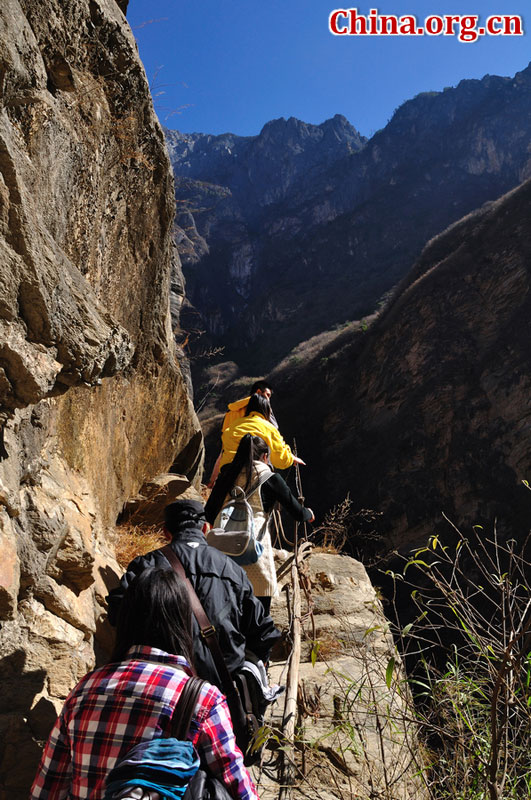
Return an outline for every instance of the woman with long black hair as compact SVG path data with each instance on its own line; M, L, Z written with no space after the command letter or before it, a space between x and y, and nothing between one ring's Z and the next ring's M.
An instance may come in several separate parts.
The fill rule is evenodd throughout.
M293 463L306 464L303 460L295 456L275 425L271 421L271 405L266 396L255 394L250 397L245 412L245 416L237 419L227 428L222 432L222 455L219 463L221 468L233 461L240 441L245 435L258 436L269 446L271 464L277 469L285 469L291 467Z
M269 524L270 514L276 503L282 505L291 516L298 521L313 521L314 517L311 509L303 507L295 497L282 477L272 471L269 465L270 450L268 445L261 437L247 434L241 438L233 461L222 469L205 507L205 515L208 522L213 526L222 507L230 498L231 492L236 485L242 488L252 509L255 526L255 533L264 549L262 554L256 563L244 567L256 596L262 603L267 614L272 600L277 588L276 573L274 564Z
M69 695L49 737L31 792L31 800L86 800L101 800L105 792L105 779L117 762L139 743L170 735L173 711L188 680L194 674L192 656L192 614L188 594L179 577L170 569L146 569L134 579L126 591L119 613L115 649L110 663L86 675ZM258 800L258 796L235 741L230 715L225 698L216 687L206 682L202 685L187 737L194 744L203 768L222 782L234 800Z

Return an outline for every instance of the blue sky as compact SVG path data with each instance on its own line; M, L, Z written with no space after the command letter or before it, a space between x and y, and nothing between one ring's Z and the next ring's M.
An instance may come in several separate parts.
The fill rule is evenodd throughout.
M127 16L138 43L159 117L165 126L187 132L257 134L269 119L293 116L316 125L340 112L364 135L369 136L387 123L396 107L419 92L444 89L466 78L481 78L486 74L513 75L531 62L531 9L528 0L466 0L417 0L344 5L334 0L182 0L130 0ZM420 21L430 14L478 14L483 19L492 14L519 14L524 21L525 36L486 36L473 43L460 43L456 37L385 37L333 36L328 29L329 13L335 9L357 7L359 14L368 14L371 8L377 8L380 14L415 14Z

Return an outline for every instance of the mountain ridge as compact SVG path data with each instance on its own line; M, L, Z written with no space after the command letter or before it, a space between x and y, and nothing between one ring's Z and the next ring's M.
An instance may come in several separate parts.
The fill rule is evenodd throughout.
M529 308L531 293L528 223L531 200L531 179L492 203L467 215L430 241L389 304L366 330L351 325L303 359L289 361L271 375L276 391L275 412L283 430L291 433L310 468L303 475L307 499L319 513L350 495L355 508L375 509L383 515L381 522L388 548L420 545L434 531L449 530L443 514L464 531L471 525L482 525L490 531L495 520L500 537L515 536L522 540L527 535L531 496L522 483L530 478L529 387ZM300 412L298 386L305 386L304 416ZM362 543L366 556L371 542Z
M349 141L355 130L348 122L346 140L318 161L313 158L302 171L287 143L280 154L269 154L260 136L252 138L263 162L251 172L264 184L258 197L248 198L226 172L223 185L212 172L207 187L198 185L172 153L180 224L191 235L192 245L182 249L189 298L214 342L225 345L229 356L253 372L269 369L298 343L336 324L367 315L406 272L427 240L476 207L503 194L531 174L531 161L528 149L531 126L531 66L512 77L486 76L480 80L463 80L455 87L436 93L423 93L399 106L386 127L367 140ZM266 155L274 159L280 174L268 172ZM345 128L344 117L335 117L336 131ZM238 176L246 168L240 159ZM289 128L288 119L278 129Z

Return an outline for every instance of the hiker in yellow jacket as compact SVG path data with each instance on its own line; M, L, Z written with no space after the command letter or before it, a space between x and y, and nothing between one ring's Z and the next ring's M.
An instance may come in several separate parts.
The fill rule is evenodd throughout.
M305 462L293 454L290 447L286 443L276 427L270 421L271 408L269 401L265 396L253 393L246 407L246 415L242 418L236 418L234 422L224 429L222 435L222 444L223 448L219 465L221 469L226 464L231 463L235 456L240 440L247 434L260 437L268 444L270 451L270 462L277 469L286 469L294 463L304 464Z
M228 410L224 417L222 425L222 432L235 422L245 416L247 406L252 395L257 394L264 397L271 403L272 391L270 384L265 380L258 380L252 385L249 396L228 404ZM270 422L278 429L278 425L271 408Z
M265 380L261 379L252 384L249 396L228 404L228 409L224 417L222 425L222 433L235 422L239 420L245 416L247 406L252 396L256 394L264 397L270 402L272 394L271 385ZM212 488L218 476L223 454L222 449L214 465L208 485L209 488ZM278 429L278 425L275 418L272 409L269 421Z

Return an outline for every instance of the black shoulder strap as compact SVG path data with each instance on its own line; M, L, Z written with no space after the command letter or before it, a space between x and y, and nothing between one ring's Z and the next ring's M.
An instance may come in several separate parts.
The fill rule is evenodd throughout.
M171 724L171 735L175 738L181 740L186 739L190 726L193 713L202 687L206 682L199 678L195 677L190 677L186 682L178 701L173 712Z
M186 575L183 565L170 544L160 550L165 556L174 570L184 583L187 589L193 612L201 631L201 635L209 648L222 684L223 691L228 698L237 691L232 680L220 647L217 635L214 627L211 623L191 583Z

